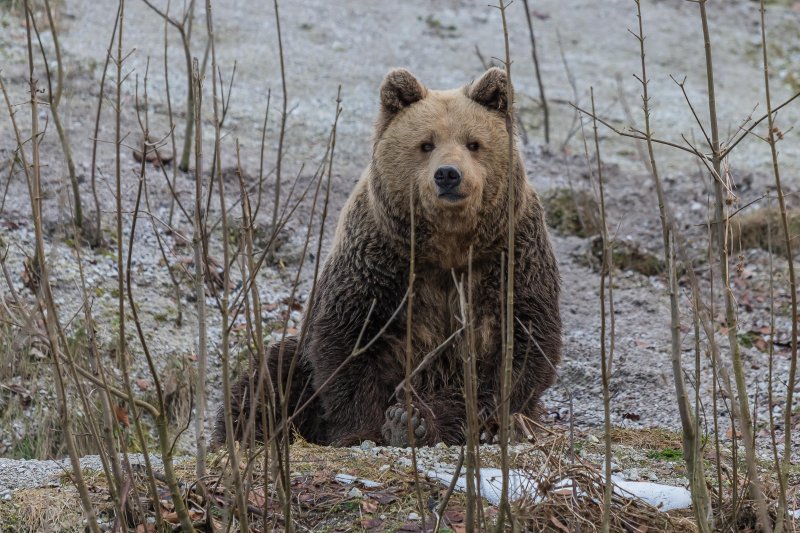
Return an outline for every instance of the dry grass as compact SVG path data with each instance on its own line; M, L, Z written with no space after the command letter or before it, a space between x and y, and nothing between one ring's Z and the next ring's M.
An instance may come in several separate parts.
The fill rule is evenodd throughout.
M409 515L418 511L409 450L381 448L368 449L320 447L299 441L290 447L291 471L290 478L292 514L296 527L324 531L420 531L419 520L410 520ZM516 525L526 530L557 531L580 526L582 531L596 531L602 502L603 477L598 466L584 459L570 460L568 435L562 431L539 436L536 444L510 447L510 468L522 470L539 482L536 497L517 500L512 509ZM81 518L76 491L70 487L22 490L15 493L11 503L0 505L0 522L13 531L37 530L35 526L48 520L65 531L78 530ZM233 500L224 480L228 469L226 452L209 455L208 497L204 499L196 483L194 459L190 458L176 463L176 475L187 491L190 514L197 524L209 522L222 531ZM614 531L696 531L686 512L664 513L641 502L615 496L612 502L611 524ZM258 455L253 462L253 483L247 495L251 531L264 531L263 508L267 510L266 530L283 529L283 511L274 493L274 485L261 469L263 457ZM673 445L677 434L661 430L630 430L614 428L614 434L616 452L639 447L656 449ZM466 495L456 492L447 503L440 531L463 531L466 505ZM103 474L90 474L87 478L99 516L110 516L112 508ZM429 510L435 508L444 496L447 487L420 476L421 492ZM483 446L481 450L481 466L499 468L501 464L500 448ZM166 522L177 523L166 487L159 479L159 490L162 495L160 511ZM455 448L439 447L435 450L437 462L454 465L459 451ZM557 482L566 478L574 480L582 496L574 497L572 491L557 487ZM336 479L338 473L376 482L377 486L369 487L359 482L346 483ZM497 514L497 508L483 500L482 507L489 528ZM136 487L141 495L146 495L145 476L137 473ZM154 512L153 503L142 497L144 514L152 518ZM592 450L592 442L580 440L577 447ZM245 473L246 458L241 458L240 472ZM425 523L432 524L436 518L431 512ZM139 523L141 515L137 514L128 525Z
M589 237L601 233L597 217L599 210L598 202L591 192L584 190L578 190L567 188L557 188L548 192L542 198L546 213L547 224L561 234L583 237Z
M634 271L647 276L656 276L665 272L664 263L656 255L639 247L636 243L623 240L614 240L611 249L612 260L615 270ZM600 272L603 259L603 242L601 236L594 236L588 243L588 249L586 255L576 257L577 260L591 267L595 272Z
M666 429L659 428L639 429L634 429L614 427L611 432L611 436L614 443L628 446L639 449L649 450L680 449L682 445L682 437L680 433Z
M0 530L7 532L57 531L62 532L75 532L84 531L83 522L83 511L78 493L73 486L52 488L21 489L13 493L11 501L0 503ZM95 502L101 507L106 498L105 494L100 493L95 495Z
M771 240L772 249L777 257L785 257L787 253L782 231L780 211L777 207L764 207L746 214L734 220L731 226L733 234L732 247L734 251L757 248L769 250ZM797 242L796 238L800 233L800 209L787 210L787 218L790 234L793 238L793 243ZM794 250L798 248L798 244L793 244Z

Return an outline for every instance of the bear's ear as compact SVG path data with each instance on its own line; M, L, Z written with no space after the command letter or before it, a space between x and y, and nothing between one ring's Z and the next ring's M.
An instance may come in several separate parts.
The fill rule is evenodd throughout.
M480 79L467 86L466 91L467 96L476 102L490 109L506 113L508 106L507 90L508 80L505 70L494 67L486 71Z
M380 95L382 110L387 114L392 115L420 100L424 98L427 93L427 89L419 82L415 76L405 69L394 69L387 74L382 84L380 91Z

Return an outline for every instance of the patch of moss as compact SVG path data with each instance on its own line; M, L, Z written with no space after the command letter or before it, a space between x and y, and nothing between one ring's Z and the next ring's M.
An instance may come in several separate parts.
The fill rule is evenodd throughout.
M655 450L648 452L647 456L652 459L668 461L675 461L683 459L683 455L682 450L675 448L668 447L660 450Z
M457 27L452 24L445 24L440 20L429 14L424 20L430 29L440 31L456 31Z
M738 335L738 339L741 346L749 349L754 346L754 340L752 335L748 332L749 333L743 333Z
M566 188L558 188L550 191L542 197L546 215L546 220L548 225L561 234L578 236L583 238L599 234L600 232L597 216L599 212L599 206L597 200L589 191Z

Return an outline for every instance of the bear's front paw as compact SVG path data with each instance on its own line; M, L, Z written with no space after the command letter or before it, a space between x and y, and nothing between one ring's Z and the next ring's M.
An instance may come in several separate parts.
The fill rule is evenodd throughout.
M385 422L382 429L382 433L384 440L387 445L398 447L406 447L410 446L408 431L409 414L406 410L405 405L401 403L397 403L386 410L385 417ZM426 421L417 408L412 406L411 417L411 426L417 443L423 441L427 434L428 428Z

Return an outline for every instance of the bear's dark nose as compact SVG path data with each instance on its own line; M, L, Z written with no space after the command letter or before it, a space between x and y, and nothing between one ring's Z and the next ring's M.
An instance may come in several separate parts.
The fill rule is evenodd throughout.
M438 168L435 173L434 178L436 185L444 192L452 191L454 189L461 183L461 173L455 166L446 165Z

